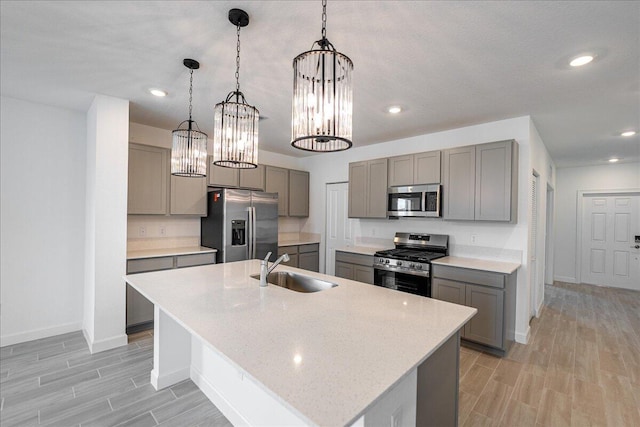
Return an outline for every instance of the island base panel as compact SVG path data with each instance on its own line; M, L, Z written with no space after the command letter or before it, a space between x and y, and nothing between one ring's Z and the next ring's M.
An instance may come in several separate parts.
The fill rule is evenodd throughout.
M460 345L460 333L458 331L418 367L417 382L417 403L416 426L458 426L459 351Z
M151 372L151 383L156 390L160 390L190 378L191 352L191 334L155 304L154 311L154 347L153 368Z
M253 380L244 374L245 373L224 358L209 346L203 343L198 337L194 336L191 342L191 378L209 399L225 416L233 425L256 425L299 426L312 424L300 417Z

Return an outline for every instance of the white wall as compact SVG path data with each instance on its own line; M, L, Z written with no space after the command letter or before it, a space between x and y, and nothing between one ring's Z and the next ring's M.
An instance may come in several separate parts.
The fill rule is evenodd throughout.
M85 149L86 131L85 117L83 113L1 96L1 186L0 319L0 342L2 346L81 329L83 292L85 175L86 153Z
M325 235L325 195L327 183L348 181L348 163L358 161L509 139L514 139L519 143L518 224L489 223L457 221L445 221L441 219L353 220L356 241L374 237L380 241L386 240L388 246L393 246L392 239L396 231L419 231L449 235L452 254L498 259L517 259L523 264L518 274L516 334L519 342L526 342L529 331L529 274L527 269L530 207L532 165L545 170L552 164L547 152L529 116L521 117L361 147L342 152L318 155L301 159L300 164L303 169L310 171L310 193L314 195L310 201L310 216L304 227L305 232L321 233L324 246ZM322 246L320 265L324 266L324 250ZM475 235L475 244L471 239Z
M554 263L554 280L577 283L576 255L578 191L636 189L640 188L640 163L624 163L582 167L562 168L557 168L556 207L556 225Z

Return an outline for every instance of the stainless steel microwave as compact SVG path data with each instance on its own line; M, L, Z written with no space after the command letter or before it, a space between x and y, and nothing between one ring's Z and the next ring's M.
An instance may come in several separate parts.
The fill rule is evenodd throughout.
M387 215L392 218L403 217L441 217L441 185L437 184L424 185L406 186L389 187L387 201Z

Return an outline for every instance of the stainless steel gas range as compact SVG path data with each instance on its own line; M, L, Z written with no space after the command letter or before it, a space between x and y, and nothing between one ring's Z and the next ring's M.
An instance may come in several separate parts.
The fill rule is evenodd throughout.
M394 239L395 248L376 252L374 256L374 284L392 289L429 297L431 296L431 261L448 255L448 235L410 233L396 232Z

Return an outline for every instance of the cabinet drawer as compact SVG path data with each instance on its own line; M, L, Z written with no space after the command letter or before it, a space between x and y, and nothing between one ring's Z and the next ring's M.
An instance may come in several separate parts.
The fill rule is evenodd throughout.
M202 254L181 255L176 257L176 268L185 267L203 265L210 264L214 264L216 260L216 253L206 253Z
M489 286L504 289L505 285L505 275L498 273L454 267L439 265L433 265L433 277L441 278Z
M335 275L338 277L353 280L354 278L354 267L352 264L336 261L335 266Z
M168 257L149 258L129 260L127 263L127 274L160 270L170 269L174 268L174 263L173 256Z
M348 263L362 265L372 267L373 265L373 256L369 255L365 255L346 252L336 250L335 255L336 262Z
M319 244L305 244L303 245L299 245L298 248L298 252L301 253L314 252L318 252L319 250Z
M289 254L290 256L293 255L298 254L298 246L294 245L290 246L282 246L278 247L278 251L277 255L278 257L284 254L285 253Z

